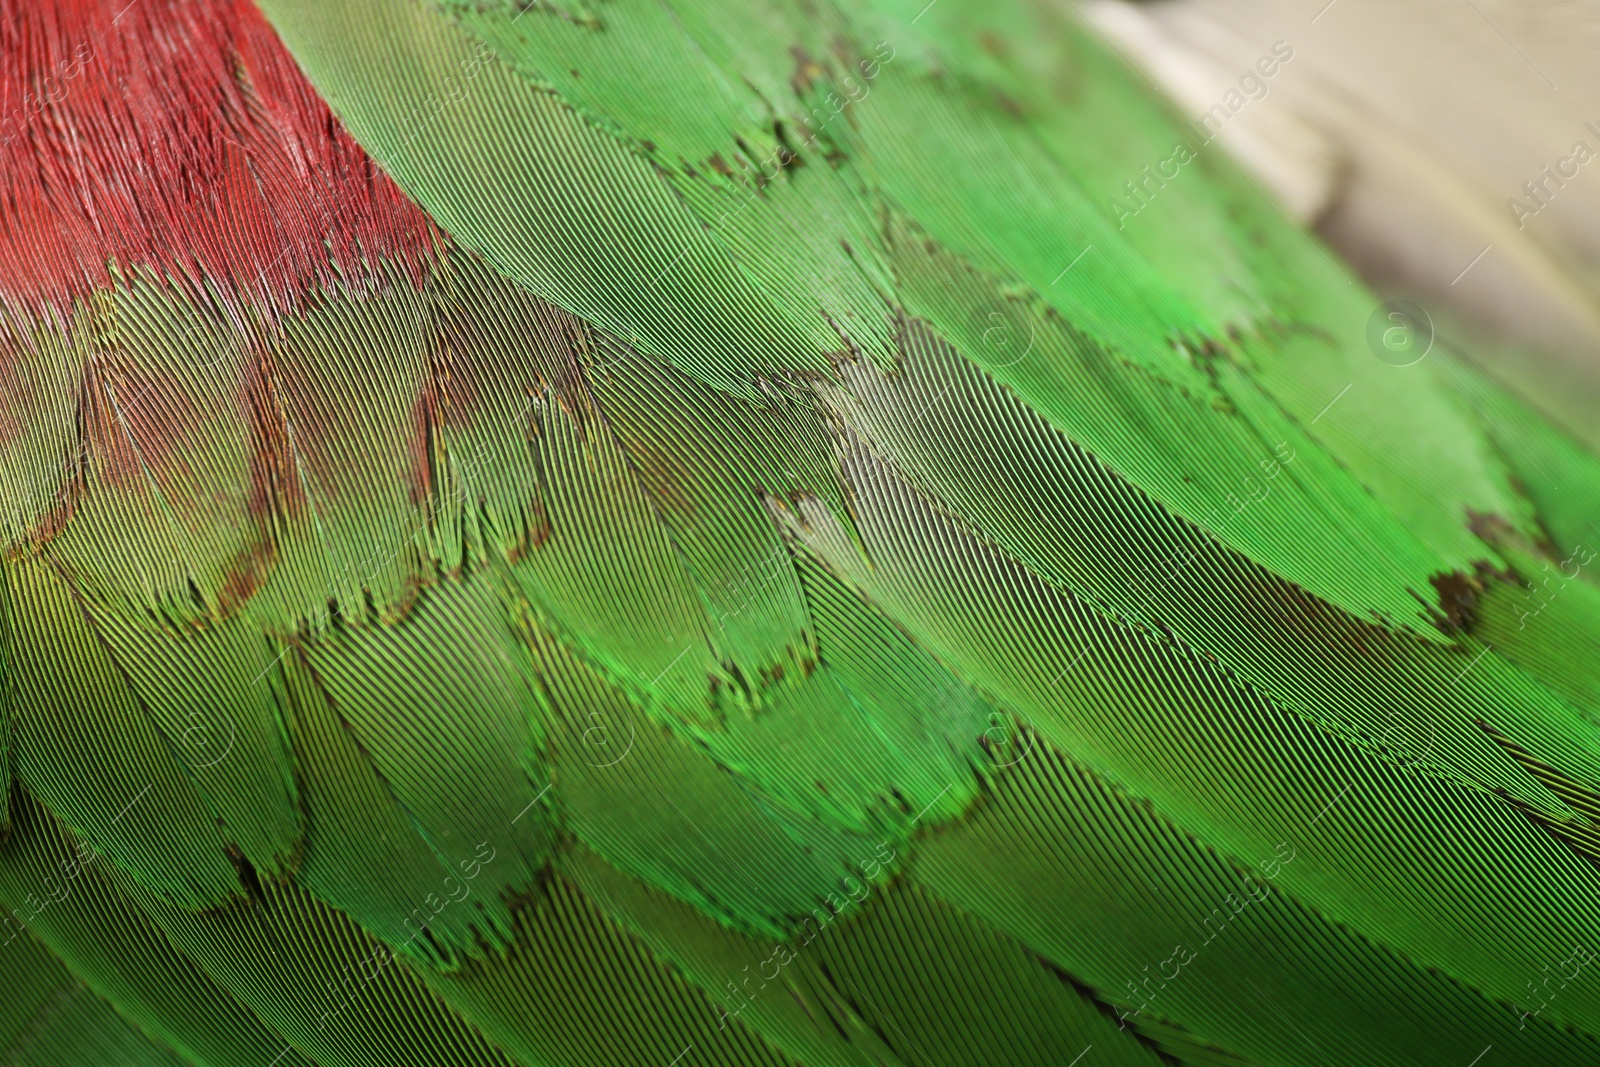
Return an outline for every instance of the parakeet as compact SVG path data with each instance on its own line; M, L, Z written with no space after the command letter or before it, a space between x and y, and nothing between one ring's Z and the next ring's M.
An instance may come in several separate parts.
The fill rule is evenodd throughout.
M1600 458L1409 304L1379 301L1085 24L1054 0L42 0L0 3L0 690L0 1062L238 1067L850 1065L1592 1065L1600 1032ZM1283 76L1294 42L1262 41Z

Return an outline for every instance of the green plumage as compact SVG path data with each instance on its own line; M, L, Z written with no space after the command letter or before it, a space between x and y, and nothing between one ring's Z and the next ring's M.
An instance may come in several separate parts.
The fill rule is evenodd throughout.
M0 1062L234 1065L1235 1065L1593 1063L1600 1051L1600 736L1600 591L1594 559L1600 459L1442 342L1407 368L1374 359L1365 331L1376 302L1209 147L1121 223L1105 201L1188 133L1062 4L868 4L263 0L261 9L340 124L440 229L419 272L374 255L281 314L134 270L60 318L5 335L0 378L31 398L28 418L0 427L0 894ZM164 413L161 449L129 411L152 381Z

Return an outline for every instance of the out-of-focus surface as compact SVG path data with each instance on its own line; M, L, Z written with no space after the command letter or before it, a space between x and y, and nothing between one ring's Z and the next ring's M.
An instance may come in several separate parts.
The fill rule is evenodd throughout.
M1440 324L1590 441L1600 437L1600 181L1600 2L1585 0L1165 0L1151 3L1087 0L1078 10L1173 100L1183 116L1197 119L1218 103L1274 42L1288 42L1295 55L1266 85L1266 93L1230 114L1218 138L1289 215L1311 222L1381 293L1417 299Z

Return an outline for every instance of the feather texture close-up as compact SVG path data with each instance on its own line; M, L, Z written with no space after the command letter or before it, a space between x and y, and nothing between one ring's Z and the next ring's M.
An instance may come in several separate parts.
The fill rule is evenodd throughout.
M1363 80L1355 8L1236 0L866 0L0 0L0 1065L599 1067L1033 1065L1044 1067L1487 1067L1600 1064L1600 322L1584 227L1518 251L1471 201L1507 164L1509 133L1448 155L1405 127L1449 94L1423 77ZM1573 41L1594 41L1600 17L1550 0ZM1567 96L1538 127L1562 132L1583 91L1575 59ZM1421 42L1433 0L1405 0L1395 19ZM1584 168L1569 140L1600 142L1579 120L1545 154ZM1575 168L1565 206L1600 196L1600 178ZM1504 247L1464 263L1482 231Z

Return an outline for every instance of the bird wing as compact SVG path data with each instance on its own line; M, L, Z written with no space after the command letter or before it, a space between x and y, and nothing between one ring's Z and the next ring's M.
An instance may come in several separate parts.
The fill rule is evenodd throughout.
M193 1063L1062 1063L1467 1063L1489 1044L1531 1062L1590 1062L1600 1003L1578 958L1595 939L1599 590L1589 561L1600 461L1444 343L1415 309L1380 306L1064 13L1047 4L813 5L265 2L82 3L21 11L3 85L61 83L3 148L13 214L0 220L7 326L0 405L7 806L0 889L27 952L49 952L141 1033Z

